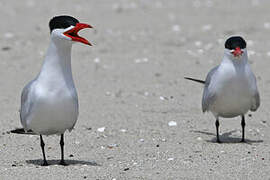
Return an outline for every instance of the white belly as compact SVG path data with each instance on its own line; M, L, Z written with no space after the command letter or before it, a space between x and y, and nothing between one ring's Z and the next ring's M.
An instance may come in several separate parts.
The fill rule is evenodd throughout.
M54 134L60 134L64 133L67 129L71 130L74 126L77 120L78 114L78 107L76 99L73 98L68 91L59 91L59 93L43 93L42 96L38 96L33 104L31 116L27 119L27 125L28 129L32 129L35 133L47 135Z
M240 115L244 115L251 108L252 104L252 97L250 88L251 88L248 83L248 82L243 80L243 81L230 82L226 83L221 87L219 89L216 95L215 101L213 103L210 107L210 111L215 115L227 118L235 117Z
M210 107L210 111L214 113L216 115L227 118L235 117L240 115L244 115L250 109L251 105L251 99L250 101L247 97L239 95L240 96L231 95L233 96L227 97L229 96L224 96L217 98L213 105Z

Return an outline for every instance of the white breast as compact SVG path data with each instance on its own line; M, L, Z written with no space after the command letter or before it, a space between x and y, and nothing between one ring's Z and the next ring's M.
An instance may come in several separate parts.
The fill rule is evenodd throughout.
M49 47L40 72L33 82L28 87L23 101L22 102L22 112L21 110L22 124L27 127L24 129L30 129L39 134L45 135L56 134L63 134L67 129L71 130L74 126L77 120L78 114L78 99L72 76L71 65L71 50L72 44L67 41L63 41L60 39L52 37Z
M245 114L252 106L252 87L246 74L244 68L240 69L236 69L231 66L223 66L221 71L217 71L216 75L213 79L215 86L212 85L212 90L215 91L215 98L214 102L210 104L209 110L215 115L223 117L233 117Z
M252 97L249 90L250 87L249 87L248 83L236 81L231 81L223 84L223 87L221 87L216 96L216 98L214 102L210 107L210 111L215 112L213 113L217 114L222 117L233 117L241 115L246 113L250 108L252 104Z
M64 133L68 129L72 129L75 124L77 120L78 114L78 107L77 103L78 103L76 99L72 93L69 88L63 87L57 88L53 90L37 84L35 88L35 95L32 108L32 112L31 116L27 119L27 127L37 133L46 135L55 134L60 134Z

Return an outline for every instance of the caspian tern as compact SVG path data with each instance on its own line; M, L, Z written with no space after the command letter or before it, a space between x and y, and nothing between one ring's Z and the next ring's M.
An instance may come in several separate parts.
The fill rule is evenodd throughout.
M216 119L216 130L217 142L221 142L219 138L219 117L230 118L238 116L241 116L242 136L241 142L245 142L245 115L249 110L256 111L260 105L260 98L259 93L257 87L256 78L253 73L248 62L248 58L245 40L239 36L233 36L226 40L225 45L224 57L221 64L212 69L208 74L205 81L187 77L185 77L186 79L198 82L204 84L204 89L202 101L202 112L208 111L212 112Z
M91 46L90 42L77 34L79 31L85 28L92 28L92 26L80 22L72 16L56 16L51 19L49 23L51 40L40 72L35 79L28 83L24 88L21 95L21 102L20 117L23 128L10 131L14 133L27 133L40 135L40 143L43 155L43 164L44 166L48 165L45 154L44 148L45 144L41 135L50 135L57 134L61 136L60 140L61 152L61 158L60 165L67 165L64 160L64 134L66 130L71 131L75 125L78 117L78 99L76 89L73 80L71 66L71 50L73 42L79 42Z

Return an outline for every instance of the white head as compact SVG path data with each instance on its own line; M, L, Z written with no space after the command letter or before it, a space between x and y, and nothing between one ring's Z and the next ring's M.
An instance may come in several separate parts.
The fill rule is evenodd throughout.
M90 42L84 38L79 36L78 33L81 30L85 28L91 28L93 27L87 24L81 23L80 24L78 20L70 16L56 16L50 20L49 25L52 39L56 40L60 40L62 43L62 39L65 42L71 42L69 43L76 42L80 42L91 46Z

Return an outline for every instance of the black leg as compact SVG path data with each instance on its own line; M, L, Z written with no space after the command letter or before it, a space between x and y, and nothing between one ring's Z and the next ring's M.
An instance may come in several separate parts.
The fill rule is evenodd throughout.
M245 120L245 116L244 115L240 116L242 117L241 123L242 129L242 138L241 142L245 142L245 124L246 126Z
M67 165L65 161L64 160L64 134L61 134L60 144L61 148L61 160L59 164L61 165L65 165L63 166Z
M43 140L42 135L40 135L40 144L42 149L43 157L43 162L42 166L47 166L48 164L46 160L45 151L44 149L45 145L45 144Z
M216 127L216 131L217 141L218 143L222 143L221 142L219 138L219 124L220 126L218 116L215 123Z

